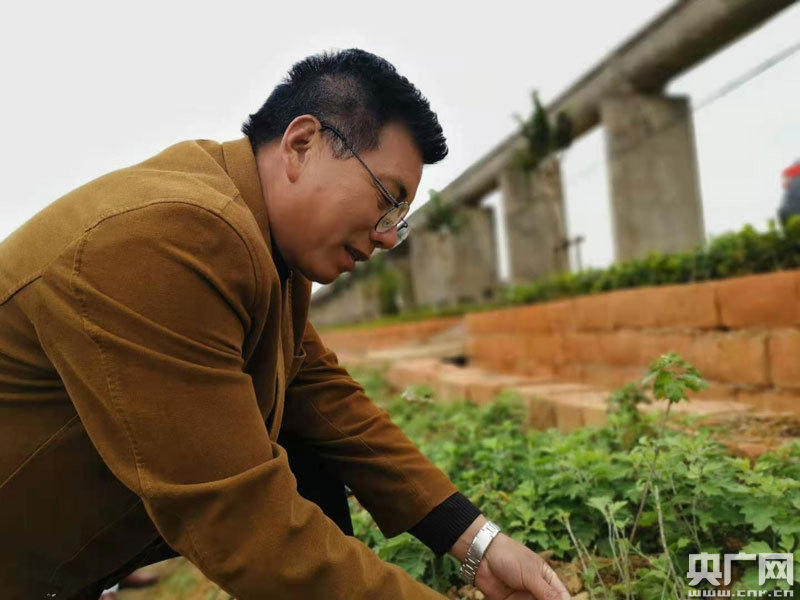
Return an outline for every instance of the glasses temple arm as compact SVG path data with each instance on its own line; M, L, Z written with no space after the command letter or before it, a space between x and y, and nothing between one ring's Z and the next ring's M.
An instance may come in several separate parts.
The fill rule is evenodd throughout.
M382 183L373 173L367 165L355 151L343 135L338 130L331 126L323 124L321 129L328 129L334 132L357 159L365 168L384 194L385 194L392 204L396 207L400 204L385 187Z

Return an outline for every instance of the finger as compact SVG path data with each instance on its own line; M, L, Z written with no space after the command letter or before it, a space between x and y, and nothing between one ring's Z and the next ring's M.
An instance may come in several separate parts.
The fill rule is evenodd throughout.
M544 600L569 600L571 597L565 586L552 568L543 560L539 558L538 564L534 571L533 576L526 581L526 587L537 599Z
M545 562L542 569L542 578L551 591L552 598L559 600L569 600L571 597L566 587L552 568Z
M476 587L486 596L487 600L509 600L509 595L513 590L494 576L482 579L479 586L476 580Z
M539 600L533 595L527 591L517 591L511 595L504 598L503 600Z

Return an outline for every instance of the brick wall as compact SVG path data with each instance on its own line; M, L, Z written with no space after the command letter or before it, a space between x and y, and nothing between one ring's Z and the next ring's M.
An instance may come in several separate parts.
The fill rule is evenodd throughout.
M319 334L324 343L336 352L359 353L369 350L379 350L387 348L423 344L432 336L445 331L462 322L463 317L455 317L435 318L422 321L397 324L365 329L354 328L336 329L325 330Z
M693 284L639 288L467 315L468 349L471 360L479 366L500 372L552 377L611 386L616 386L640 378L644 367L662 353L675 350L697 367L711 385L702 397L736 397L765 408L783 409L800 407L800 269Z
M463 319L466 324L468 354L473 365L501 373L541 377L613 387L641 379L647 364L665 352L676 351L697 367L710 384L709 389L696 396L712 399L736 399L767 409L800 411L800 269L693 284L639 288L544 303L376 328L325 331L321 337L337 352L359 352L425 343L428 337L451 328Z

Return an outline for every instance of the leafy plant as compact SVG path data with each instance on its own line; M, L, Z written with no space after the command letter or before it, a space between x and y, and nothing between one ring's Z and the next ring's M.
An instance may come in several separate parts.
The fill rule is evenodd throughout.
M555 121L551 122L549 115L541 103L537 91L532 91L533 111L530 118L525 120L515 113L514 117L520 125L520 131L526 142L526 147L515 154L515 165L525 170L534 170L549 155L566 148L571 144L572 139L571 122L565 113L561 112L557 115Z
M458 233L464 225L464 218L462 213L457 210L457 208L450 203L445 202L440 193L434 190L429 190L429 200L426 204L425 213L426 217L425 226L428 231L440 233Z
M609 421L619 433L620 444L626 448L631 448L641 435L651 432L647 421L642 414L639 406L653 402L645 392L645 385L632 383L612 392L608 399L608 412Z
M759 232L750 225L745 225L740 232L723 234L715 238L704 248L670 254L651 252L647 257L614 264L606 269L588 269L578 273L558 274L527 284L506 287L503 294L510 304L542 302L561 298L643 286L694 282L788 269L800 268L800 215L790 219L783 230L777 230L774 220L769 221L767 232Z
M652 383L652 390L655 398L668 400L664 416L665 423L674 404L688 399L688 391L699 391L707 387L699 372L692 366L683 360L675 352L663 355L649 366L647 375L642 382L642 387ZM642 493L642 498L631 530L630 541L634 540L641 515L644 508L655 471L658 455L661 449L661 445L657 443L650 472Z
M373 396L420 449L451 478L459 489L503 528L503 532L538 552L549 550L562 567L579 573L591 598L651 600L684 597L689 553L781 551L796 553L795 577L800 581L800 443L789 444L753 460L730 456L705 427L691 433L662 425L675 416L633 415L645 402L641 394L667 400L667 406L684 401L689 394L702 386L699 373L672 353L653 362L644 381L617 393L610 398L611 417L606 427L584 427L571 432L523 430L524 411L517 397L506 393L490 404L420 402L383 393ZM427 584L444 593L457 584L458 561L448 555L439 558L408 533L386 540L363 509L351 498L356 535L385 558L396 562ZM640 435L631 441L620 434L620 417L640 424ZM738 574L734 586L751 586L757 569L751 567ZM429 394L429 389L418 388L413 397ZM639 518L635 537L630 536L637 513Z

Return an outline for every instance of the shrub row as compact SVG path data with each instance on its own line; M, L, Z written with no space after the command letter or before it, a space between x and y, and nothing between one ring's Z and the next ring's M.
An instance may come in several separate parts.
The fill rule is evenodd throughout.
M549 301L561 298L635 287L703 281L796 268L800 267L800 217L793 217L782 230L771 220L766 232L760 232L748 224L740 231L721 235L715 238L705 247L690 251L667 254L652 251L646 258L622 262L605 269L587 269L578 273L563 273L527 284L507 287L503 293L509 303L529 303Z

